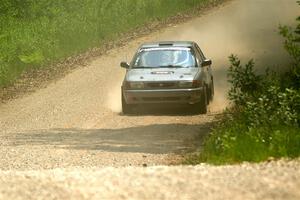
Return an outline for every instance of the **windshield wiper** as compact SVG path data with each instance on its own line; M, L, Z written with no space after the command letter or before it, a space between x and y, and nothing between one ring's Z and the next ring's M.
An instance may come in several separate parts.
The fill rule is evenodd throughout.
M163 66L158 67L160 68L181 68L184 66L178 65L167 65Z
M146 69L144 68L149 69L154 67L144 66L135 66L137 67L133 67L133 69Z
M178 65L165 65L161 66L157 66L153 67L149 66L138 66L132 68L134 69L150 69L165 68L184 68L184 66Z

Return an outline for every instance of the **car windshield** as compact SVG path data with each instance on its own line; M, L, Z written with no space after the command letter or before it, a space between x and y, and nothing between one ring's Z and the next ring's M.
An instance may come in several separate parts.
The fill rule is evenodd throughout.
M179 68L194 67L195 65L195 59L192 53L190 48L148 48L150 49L145 49L141 50L134 61L133 66L133 68Z

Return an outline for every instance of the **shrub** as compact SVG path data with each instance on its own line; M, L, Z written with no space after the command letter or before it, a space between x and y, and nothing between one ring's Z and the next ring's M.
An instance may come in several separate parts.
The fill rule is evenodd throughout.
M261 79L261 77L256 75L253 70L254 64L253 60L250 60L247 64L243 66L237 56L231 55L229 58L231 65L229 68L228 75L228 80L231 85L231 87L228 94L229 94L229 99L236 105L245 105L247 101L254 98L260 89L261 87L260 83Z
M300 24L294 33L291 28L285 27L280 27L281 33L285 38L285 48L291 56L293 61L288 72L284 74L278 74L267 70L264 75L256 75L254 71L254 63L251 59L246 65L242 65L237 56L230 56L231 67L229 67L228 76L231 87L229 91L229 99L233 102L233 106L229 111L225 112L225 117L206 139L203 146L203 150L195 157L188 159L188 163L210 162L216 164L231 163L245 161L258 162L266 159L270 157L278 158L283 157L298 157L300 154L300 64L299 30Z

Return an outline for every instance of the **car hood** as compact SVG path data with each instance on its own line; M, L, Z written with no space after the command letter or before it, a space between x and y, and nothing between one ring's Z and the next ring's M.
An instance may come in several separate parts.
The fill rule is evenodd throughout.
M130 82L137 81L190 81L194 80L195 76L196 76L199 69L200 68L175 68L171 69L167 68L160 68L156 69L151 68L151 69L129 69L126 75L126 80Z

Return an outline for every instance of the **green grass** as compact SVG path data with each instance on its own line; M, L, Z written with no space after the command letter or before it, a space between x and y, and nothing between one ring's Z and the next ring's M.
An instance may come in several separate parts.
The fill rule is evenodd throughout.
M258 162L266 160L270 157L276 158L280 158L284 157L293 158L300 156L300 128L298 127L282 125L275 125L271 128L264 126L248 129L244 122L235 118L236 121L229 120L227 119L212 132L205 140L201 152L188 158L186 161L189 164L195 164L205 162L213 164L230 164L239 163L244 161L253 162Z
M56 62L69 56L83 52L92 47L100 47L104 42L116 39L120 34L128 32L153 20L163 20L180 12L185 12L196 7L205 5L219 0L67 0L3 0L0 6L0 87L6 86L14 81L27 68L46 66L51 63Z

